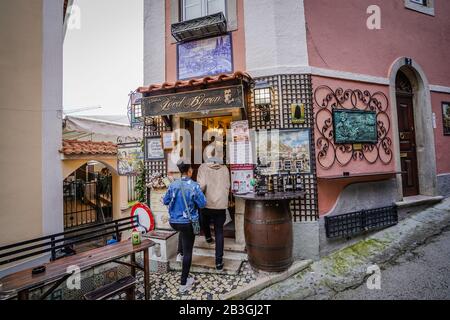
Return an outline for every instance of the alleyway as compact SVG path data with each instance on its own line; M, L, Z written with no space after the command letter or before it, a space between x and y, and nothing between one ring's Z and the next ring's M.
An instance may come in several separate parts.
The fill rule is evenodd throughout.
M387 300L396 299L450 299L450 229L423 245L410 252L400 257L393 263L387 266L386 269L381 271L381 290L369 290L365 284L355 289L350 289L336 295L333 299L357 300L366 299L383 299Z

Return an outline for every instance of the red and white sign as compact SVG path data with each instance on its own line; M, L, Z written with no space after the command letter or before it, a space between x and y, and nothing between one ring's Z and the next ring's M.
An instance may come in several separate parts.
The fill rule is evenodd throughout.
M139 226L135 228L134 227L134 231L144 232L146 233L152 231L155 227L155 223L153 215L150 208L146 205L141 203L137 203L139 204L134 205L131 211L131 216L132 218L136 216L138 217L138 222Z

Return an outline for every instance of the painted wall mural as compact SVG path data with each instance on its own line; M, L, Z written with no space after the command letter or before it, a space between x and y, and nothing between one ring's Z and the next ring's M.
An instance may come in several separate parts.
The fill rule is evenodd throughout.
M323 169L330 169L336 164L342 167L356 161L365 161L370 164L380 162L385 165L390 164L393 158L393 143L390 137L391 124L389 114L389 102L387 96L381 92L372 93L367 91L338 88L334 90L327 86L318 86L314 93L315 113L315 121L316 129L319 134L316 138L317 161ZM353 125L352 134L342 134L342 115L351 112L364 116L354 120L345 118L345 122L351 121ZM373 126L369 124L374 120L376 124L376 139L370 142L366 138L374 138ZM335 137L336 128L340 136ZM332 116L339 112L341 117ZM357 136L365 138L358 141ZM335 127L335 120L340 128ZM370 114L375 117L372 121ZM356 138L351 141L351 137Z
M184 43L178 44L177 48L178 52L177 59L178 75L178 79L183 80L199 77L216 75L223 73L233 73L232 42L231 35L227 34L222 36L204 39L196 40Z

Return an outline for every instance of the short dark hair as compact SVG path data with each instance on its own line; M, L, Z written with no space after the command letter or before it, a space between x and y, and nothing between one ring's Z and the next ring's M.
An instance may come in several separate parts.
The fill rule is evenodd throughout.
M186 173L192 168L191 164L187 163L186 164L186 160L181 159L177 162L177 166L181 174L185 174Z

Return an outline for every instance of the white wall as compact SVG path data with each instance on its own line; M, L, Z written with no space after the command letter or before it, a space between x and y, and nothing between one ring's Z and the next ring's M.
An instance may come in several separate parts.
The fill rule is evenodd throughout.
M165 80L165 5L165 0L144 0L144 85L163 83Z
M279 74L306 72L308 64L308 58L306 38L306 29L303 0L244 0L246 57L247 71L254 77Z
M61 145L62 131L63 76L63 16L61 13L63 10L63 1L57 0L43 0L43 31L42 80L42 193L42 212L43 234L49 234L63 231L63 196L62 191L63 187L62 168L59 151Z

